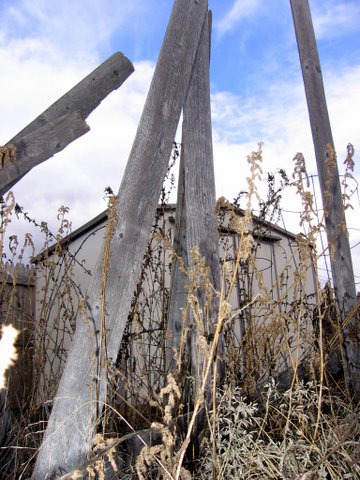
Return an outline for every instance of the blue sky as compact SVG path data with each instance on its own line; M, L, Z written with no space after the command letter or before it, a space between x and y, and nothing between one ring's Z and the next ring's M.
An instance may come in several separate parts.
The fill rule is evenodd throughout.
M109 184L116 192L120 184L172 7L172 0L87 0L50 2L46 0L0 0L1 29L0 34L0 108L2 120L0 127L0 144L4 144L23 127L115 51L120 50L134 63L135 72L119 90L111 94L88 119L91 131L55 157L32 171L13 189L19 203L36 218L53 222L58 208L62 203L69 207L74 229L104 209L103 191ZM213 13L211 76L214 151L217 193L231 199L246 186L246 155L257 147L257 141L264 141L264 171L284 168L291 174L293 157L299 150L304 153L310 173L316 173L313 150L289 0L208 0ZM360 109L360 2L356 0L310 0L317 38L334 137L340 164L345 156L347 143L351 142L360 149L359 113ZM360 240L358 213L348 217L352 246ZM289 195L285 203L289 210L300 208L295 197ZM297 232L297 219L288 214L287 227ZM354 194L354 207L359 211L359 197ZM359 260L358 246L352 251Z

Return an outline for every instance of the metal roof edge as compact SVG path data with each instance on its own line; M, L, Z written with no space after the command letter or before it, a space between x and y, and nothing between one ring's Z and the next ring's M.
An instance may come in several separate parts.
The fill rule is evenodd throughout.
M86 223L72 232L61 240L61 245L67 245L74 241L82 235L90 231L99 225L107 219L108 208L102 212ZM253 216L253 220L258 223L261 223L267 226L272 230L295 240L297 235L277 225L265 220L261 220L259 217ZM176 204L165 204L158 206L157 211L176 212ZM36 263L41 260L44 256L45 251L41 251L38 255L31 259L31 263ZM51 254L56 248L56 243L47 249L47 254ZM235 213L242 215L244 214L244 210L237 207L234 209ZM273 241L279 240L273 236Z

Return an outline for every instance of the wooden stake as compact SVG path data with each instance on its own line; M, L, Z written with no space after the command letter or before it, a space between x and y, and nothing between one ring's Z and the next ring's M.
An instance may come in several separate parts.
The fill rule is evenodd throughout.
M206 405L212 408L212 387L214 379L214 368L206 366L213 360L206 354L204 346L209 348L214 339L214 333L219 311L218 293L220 289L218 230L215 208L216 200L213 158L209 72L211 26L210 12L202 32L183 113L182 144L177 203L174 270L173 272L167 333L167 363L169 370L176 369L183 384L183 402L188 409L197 411L197 417L194 422L191 437L192 454L196 456L199 446L199 440L204 429ZM180 264L181 261L186 269L199 269L198 278L203 279L194 291L189 292L187 286L191 281ZM195 248L205 261L207 272L198 265L193 252ZM189 306L189 298L196 299L197 305ZM222 337L218 340L218 349L222 352ZM200 314L198 315L191 309L198 307ZM193 382L191 388L188 380L190 375ZM200 406L194 404L199 400L203 402ZM175 351L178 357L177 361L173 359Z
M217 292L220 288L220 282L217 221L215 211L216 200L212 140L209 69L209 48L210 44L208 22L206 20L198 50L187 97L184 107L181 158L179 178L176 220L175 253L182 261L187 269L194 267L194 260L191 255L191 249L198 247L200 255L204 258L209 269L209 281ZM189 279L179 266L179 262L175 259L167 334L170 359L174 349L179 350L181 336L189 326L184 324L181 311L187 308L188 302L186 285L189 283ZM199 364L198 336L200 333L193 324L192 345L192 374L200 381L202 368ZM216 300L208 312L208 318L204 319L203 331L205 335L210 335L218 312ZM198 298L200 308L204 310L205 304L204 292L199 287ZM170 365L174 362L169 360Z
M347 318L355 304L356 298L356 293L350 247L336 159L334 155L335 150L327 107L320 63L308 0L290 0L304 82L316 158L324 209L334 289L340 318L343 325L343 333L349 379L351 388L354 394L360 398L360 354L359 331L355 324L356 318Z

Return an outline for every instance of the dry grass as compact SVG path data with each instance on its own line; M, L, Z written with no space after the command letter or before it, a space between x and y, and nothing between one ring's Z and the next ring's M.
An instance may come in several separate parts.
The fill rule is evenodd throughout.
M184 326L179 347L169 353L166 335L171 277L176 256L172 246L173 220L166 210L167 191L163 191L163 214L158 217L149 243L118 358L108 364L108 404L93 451L94 456L83 469L67 474L64 478L83 478L85 470L89 478L190 479L319 479L360 478L359 460L359 407L353 404L341 375L336 378L327 366L334 354L342 352L342 335L330 286L321 287L317 273L318 235L324 228L324 221L319 221L303 158L299 153L295 158L294 171L291 182L283 171L268 175L269 191L265 199L261 199L256 186L262 175L261 166L262 148L260 144L258 150L249 155L248 194L231 203L221 198L216 206L220 235L221 288L218 292L211 283L207 263L196 248L191 252L191 267L181 265L187 276L187 304L182 314ZM52 238L56 245L54 253L42 257L39 267L42 285L35 336L35 380L31 401L14 421L11 439L15 454L9 464L18 479L31 474L31 465L47 421L47 409L56 390L67 355L67 344L74 331L77 312L84 307L83 294L74 279L79 268L87 276L89 267L81 262L80 252L71 252L61 241L70 229L66 208L59 210L59 232L52 236L45 223L41 223L47 248ZM294 188L304 205L298 222L307 229L307 236L296 236L280 256L269 239L274 233L272 224L280 215L282 190ZM16 201L10 196L3 206L1 240L6 245L6 228L16 207ZM219 307L211 335L204 329L209 321L209 306L216 300ZM348 154L346 183L351 180L353 156L351 150ZM219 367L226 364L226 376L219 385ZM13 238L11 254L23 252ZM167 370L169 356L175 359L173 372ZM255 205L260 208L260 220L253 216ZM3 478L12 478L8 470L3 469ZM345 184L344 202L350 204ZM204 428L204 435L197 436L199 425ZM190 359L195 347L197 358ZM112 259L105 257L105 268ZM104 294L107 277L104 271ZM225 349L217 349L221 341ZM106 349L105 335L102 348Z

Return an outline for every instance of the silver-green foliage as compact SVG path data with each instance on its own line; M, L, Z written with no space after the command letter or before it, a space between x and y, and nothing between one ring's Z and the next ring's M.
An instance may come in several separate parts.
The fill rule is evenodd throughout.
M353 411L342 399L331 397L327 388L311 383L298 383L286 392L280 393L272 380L265 388L264 395L258 403L248 402L240 388L225 391L221 395L217 412L213 415L210 440L205 440L196 478L205 479L213 478L219 480L262 479L307 480L314 479L353 479L360 478L360 469L358 459L358 444L360 428L356 419L358 412Z

